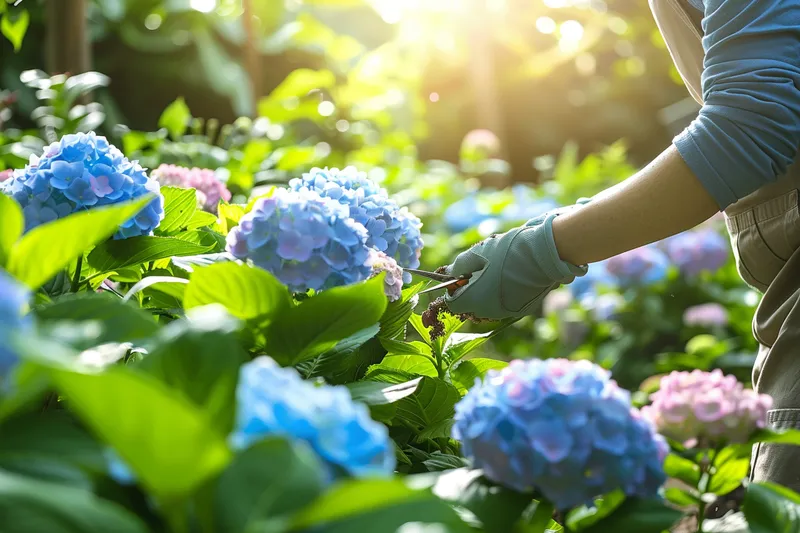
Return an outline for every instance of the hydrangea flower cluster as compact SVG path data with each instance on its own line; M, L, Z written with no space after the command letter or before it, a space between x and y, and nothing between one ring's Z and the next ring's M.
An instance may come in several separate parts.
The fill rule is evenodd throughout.
M660 380L660 390L651 395L652 404L642 409L643 415L654 423L660 434L689 446L695 445L698 441L706 445L721 443L745 443L754 431L767 426L767 413L772 405L772 398L743 387L734 376L726 376L717 368L711 372L696 370L689 372L673 372Z
M103 137L90 132L66 135L46 148L40 159L33 155L24 170L16 170L12 178L3 182L0 188L6 194L11 196L22 206L27 230L79 211L126 201L151 193L156 194L156 198L134 217L122 225L114 238L126 238L151 234L164 217L164 206L158 182L149 178L142 167L128 159Z
M371 419L367 406L352 400L347 388L340 386L317 386L302 379L294 369L280 367L270 358L262 356L242 366L237 391L237 424L231 437L234 447L244 447L269 435L283 436L293 440L306 442L331 469L331 476L339 469L354 477L387 476L393 472L396 464L394 448L385 426Z
M600 287L616 288L619 284L617 280L609 271L607 265L608 261L603 261L590 264L586 275L577 278L567 286L575 298L579 300L592 299L597 296L597 292Z
M10 276L4 270L0 269L0 385L4 382L5 377L18 361L18 357L10 345L10 338L12 334L21 332L30 327L30 319L24 315L30 295L29 291Z
M198 206L207 211L216 213L219 200L230 201L232 195L225 185L216 176L214 170L197 168L190 168L167 164L163 164L151 172L151 177L157 180L161 185L195 189L198 201Z
M618 255L607 260L606 265L608 272L616 278L622 286L638 285L648 285L659 282L666 277L669 264L669 259L661 250L651 244Z
M478 196L474 193L453 203L443 213L444 222L451 231L458 233L465 231L471 228L476 227L483 222L493 217L481 203Z
M683 324L689 327L722 327L728 325L728 312L723 306L717 303L708 303L690 307L685 310L683 317Z
M363 225L368 231L368 246L382 252L395 259L402 268L417 268L420 263L419 259L423 245L420 229L422 225L419 219L405 208L401 208L389 197L387 192L354 167L348 167L342 170L315 168L301 177L290 180L289 187L295 191L313 191L326 198L330 198L349 207L349 215L357 222ZM405 280L410 282L410 274Z
M371 250L366 264L371 267L373 272L372 276L376 276L385 271L384 286L384 291L388 299L392 302L400 300L402 296L403 280L403 271L398 265L396 261L382 252Z
M596 496L620 489L628 495L647 497L654 496L666 479L662 465L669 450L666 441L656 433L652 424L631 406L630 394L611 380L609 372L587 361L571 361L563 359L513 361L506 369L489 371L482 384L480 380L457 405L453 437L462 442L462 452L492 480L520 491L538 490L561 511L592 502Z
M366 280L373 270L366 264L370 250L367 245L367 230L351 218L347 206L329 198L324 198L312 191L294 192L277 188L272 195L256 201L251 211L242 217L239 224L227 235L227 251L238 259L247 260L270 272L293 291L304 292L309 289L320 290Z
M703 271L715 272L727 263L730 253L730 247L728 241L714 229L707 228L694 231L685 232L672 237L663 242L663 246L672 263L676 265L685 276L695 276Z

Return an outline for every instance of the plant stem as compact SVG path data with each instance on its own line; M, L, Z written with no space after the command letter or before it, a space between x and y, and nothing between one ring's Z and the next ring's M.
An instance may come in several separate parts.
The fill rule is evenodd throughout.
M75 273L72 280L71 285L71 293L77 293L80 285L81 272L82 270L83 256L81 255L77 261Z
M701 476L697 486L698 491L700 495L700 501L698 505L697 526L697 533L703 533L703 525L705 517L705 513L707 504L703 498L711 484L713 475L712 471L718 450L714 449L707 453L706 457L700 462Z

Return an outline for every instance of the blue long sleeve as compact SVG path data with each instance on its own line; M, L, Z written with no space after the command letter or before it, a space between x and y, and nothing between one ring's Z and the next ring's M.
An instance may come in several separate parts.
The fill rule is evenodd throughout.
M697 119L674 139L674 144L688 165L722 209L780 177L793 162L800 146L800 0L704 0L703 43L705 54L702 87L704 104Z

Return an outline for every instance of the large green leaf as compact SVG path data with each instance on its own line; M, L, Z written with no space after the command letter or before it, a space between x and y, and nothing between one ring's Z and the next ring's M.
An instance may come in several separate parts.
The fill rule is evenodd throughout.
M422 378L421 377L410 381L398 384L388 385L384 382L367 380L353 383L347 385L348 388L354 401L359 401L369 405L383 405L393 403L413 394L417 389Z
M509 365L507 362L493 359L483 358L476 358L462 361L450 370L450 375L451 381L461 394L464 394L475 385L476 379L483 379L487 372L494 369L501 369Z
M238 381L239 367L249 359L238 341L236 334L238 323L220 309L212 307L192 314L192 319L172 322L160 332L148 356L137 366L168 385L174 391L179 391L188 399L201 408L220 434L227 434L232 430L235 413L235 392Z
M691 486L696 486L699 482L701 475L699 466L693 462L685 458L679 456L671 452L666 458L664 462L664 469L667 476L673 478L680 480Z
M429 358L433 358L431 347L424 343L417 341L407 342L391 339L380 338L380 341L383 347L385 348L389 355L418 355L425 356Z
M191 119L191 113L182 96L168 105L162 113L159 119L158 126L166 128L174 140L178 140L185 132Z
M384 358L380 364L372 366L367 372L365 377L369 379L373 373L385 370L400 370L415 375L434 377L438 377L438 372L431 359L421 355L391 355Z
M381 339L399 339L404 336L406 324L419 300L418 293L425 287L426 283L419 283L403 290L401 299L397 301L389 303L385 312L380 321L381 327L381 331L380 335Z
M68 406L104 441L111 445L135 473L143 485L155 496L169 498L188 494L203 481L223 469L230 459L230 452L223 437L212 429L202 412L153 377L121 367L114 366L97 375L53 367L49 371L58 389L68 400Z
M15 52L19 51L30 22L30 16L27 10L23 9L13 16L8 12L0 16L0 31L13 45Z
M441 499L466 510L473 514L480 524L480 530L489 533L508 533L514 531L514 526L522 517L524 512L533 502L532 495L520 493L495 484L485 478L482 471L462 468L435 474L425 474L411 477L416 486L427 486L431 483L433 493Z
M0 194L0 267L5 266L10 256L12 247L20 237L24 229L24 219L22 211L20 207L11 197L4 194Z
M148 337L155 333L159 327L150 314L108 293L79 293L65 295L56 299L51 303L44 304L35 309L35 315L44 321L93 321L98 327L96 338L96 345L111 342L125 342Z
M146 533L148 530L138 517L118 505L102 499L87 491L53 483L35 480L12 474L0 470L0 516L2 520L0 527L4 533L29 533L36 532L59 533Z
M378 322L386 308L387 302L383 287L383 276L378 276L372 280L354 285L327 290L276 316L266 331L267 341L267 353L283 364L295 364L315 357L334 347L338 342Z
M301 363L297 367L307 379L318 377L324 377L336 383L341 383L345 376L353 372L365 363L362 356L361 347L377 335L380 328L379 324L375 324L362 330L337 343L334 347L326 351L315 358Z
M170 235L178 232L185 227L192 218L197 208L197 195L194 189L189 189L173 187L161 187L161 192L164 197L164 218L155 232L159 235Z
M714 473L706 490L719 496L727 494L741 485L743 480L748 476L750 465L750 458L745 457L743 458L734 458L726 461L719 465Z
M627 533L660 533L671 528L682 516L682 512L667 506L663 501L656 499L642 499L632 498L626 500L609 515L593 524L588 528L579 530L583 533L606 533L614 531L623 531Z
M216 485L214 500L216 531L223 533L237 533L256 530L269 531L270 520L279 523L286 520L286 515L302 508L311 503L323 490L323 468L315 454L302 444L292 444L282 439L270 439L255 444L237 456L221 475Z
M261 321L269 320L278 315L288 312L292 304L291 296L287 288L269 273L262 269L232 262L225 262L195 269L191 276L184 295L184 305L187 309L214 303L222 304L232 315L244 320L257 319Z
M93 246L114 234L120 225L138 213L153 197L148 196L134 201L80 212L37 227L25 234L12 249L7 268L12 275L33 289L37 289Z
M404 398L395 404L397 408L397 416L403 420L411 427L419 432L442 423L451 418L455 412L455 404L462 398L454 386L438 378L423 376L417 389L413 395ZM408 372L394 369L376 369L370 375L370 379L390 383L403 383L418 377Z
M373 533L396 533L399 528L410 521L446 525L448 533L459 533L470 531L450 506L427 490L413 490L398 479L376 480L346 481L334 487L298 515L291 530L296 532L341 533L351 533L363 531Z
M186 234L180 234L182 238L172 237L143 236L122 240L114 240L108 241L98 246L89 254L88 259L90 265L100 272L108 272L139 265L145 263L177 256L187 256L203 254L214 249L216 242L209 234L202 234L198 232L190 232ZM197 237L189 240L190 236Z
M787 488L772 483L752 483L748 485L744 501L743 510L751 533L794 533L800 530L800 495Z
M469 353L479 347L486 342L493 336L495 332L490 332L486 333L473 334L459 333L454 333L449 337L445 346L446 358L453 363L459 361Z

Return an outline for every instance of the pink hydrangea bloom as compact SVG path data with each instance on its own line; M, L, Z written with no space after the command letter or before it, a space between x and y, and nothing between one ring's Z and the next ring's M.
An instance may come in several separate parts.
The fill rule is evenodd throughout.
M692 445L698 441L705 444L745 442L756 429L764 428L767 423L767 413L772 405L772 397L747 389L732 376L726 376L718 369L711 372L697 370L690 372L673 372L661 379L659 390L651 396L652 404L642 409L642 414L651 420L661 434L686 445Z
M187 168L174 165L163 164L151 172L151 177L159 181L161 185L195 189L198 197L198 205L208 212L216 212L217 206L220 200L230 201L231 193L223 183L218 180L213 170L197 168Z
M728 314L726 309L721 305L717 303L708 303L687 308L684 313L683 318L684 325L691 327L707 327L724 326L728 324Z
M398 300L402 297L403 279L403 270L393 258L382 252L372 249L366 263L373 271L372 277L376 276L382 272L386 273L384 281L384 291L389 300L393 302Z
M6 170L0 170L0 182L2 182L7 180L11 178L13 174L13 170L12 169L8 169Z

